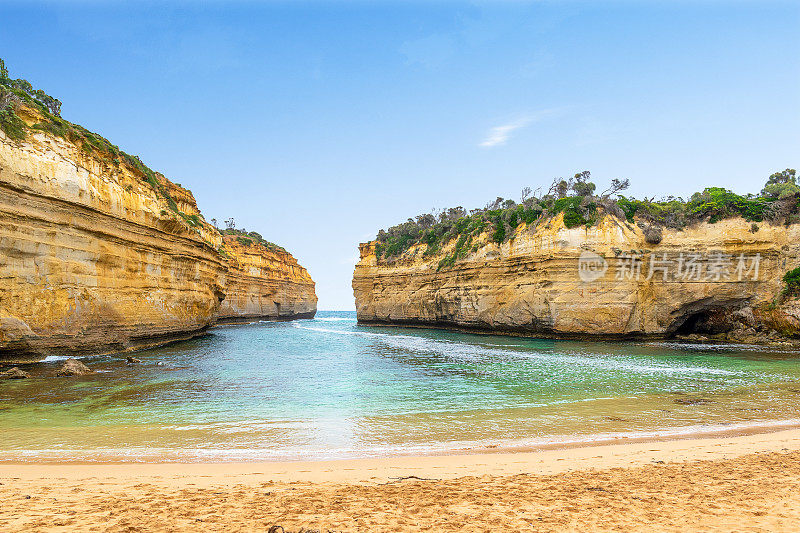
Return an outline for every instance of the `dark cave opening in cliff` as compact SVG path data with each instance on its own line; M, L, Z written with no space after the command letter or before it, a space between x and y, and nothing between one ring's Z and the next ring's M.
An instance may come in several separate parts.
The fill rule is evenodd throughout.
M690 315L673 333L673 335L681 335L696 334L711 335L720 333L724 333L730 330L731 328L719 323L714 317L720 313L715 310L709 310Z
M714 335L729 332L736 328L736 321L733 316L746 302L739 300L733 300L724 302L697 302L691 305L685 306L673 321L671 325L667 330L667 336L671 337L691 334Z

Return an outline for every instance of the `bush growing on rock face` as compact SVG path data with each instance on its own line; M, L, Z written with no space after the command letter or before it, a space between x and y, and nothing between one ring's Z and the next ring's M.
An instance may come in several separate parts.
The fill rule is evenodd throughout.
M759 231L756 222L789 223L800 222L800 191L793 168L770 175L760 195L739 195L722 187L710 187L692 195L688 201L681 198L668 197L658 201L626 197L620 194L629 187L629 180L613 179L609 187L598 195L588 171L577 173L572 179L555 179L547 193L537 196L527 186L521 194L522 204L498 197L483 208L473 209L468 213L460 207L420 215L401 224L379 231L375 248L378 260L396 258L413 246L424 245L424 256L431 256L439 253L455 239L457 245L439 263L439 268L447 268L477 245L476 239L487 230L490 241L500 244L512 238L519 224L535 225L562 213L565 226L571 228L595 225L603 215L609 214L630 222L641 221L646 242L657 245L662 240L662 228L682 229L697 222L714 223L727 218L740 217L752 222L751 231Z
M784 275L783 280L786 285L784 290L784 294L788 296L796 296L800 295L800 267L794 269L789 271Z
M27 136L25 124L16 114L12 102L0 107L0 128L12 141L23 141ZM0 103L2 100L2 94L0 94Z
M662 228L659 226L651 225L647 225L643 230L645 237L646 242L650 244L659 244L662 240Z

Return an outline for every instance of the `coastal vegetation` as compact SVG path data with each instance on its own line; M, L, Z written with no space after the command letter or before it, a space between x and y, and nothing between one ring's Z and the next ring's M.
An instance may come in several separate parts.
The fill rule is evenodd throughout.
M4 61L0 58L0 129L14 142L24 141L32 132L43 132L64 139L79 147L82 152L97 158L113 168L118 168L123 165L135 173L140 175L142 180L152 188L158 198L163 198L169 210L162 209L159 213L162 217L170 215L184 222L191 229L197 231L206 223L201 215L195 214L188 215L181 210L169 190L170 185L181 187L181 184L169 184L168 180L164 176L148 167L138 156L126 153L99 134L94 133L79 125L72 123L60 117L62 102L38 89L34 89L31 83L26 80L10 78ZM233 218L225 222L228 227L220 233L236 236L236 240L243 246L260 245L268 249L288 253L283 247L266 240L258 232L249 232L244 229L235 229ZM29 127L23 116L37 120ZM225 253L224 248L219 251Z
M263 238L262 235L254 231L249 232L245 229L236 229L233 219L226 220L227 228L219 231L224 235L228 235L235 236L236 241L241 245L247 247L255 245L264 247L270 250L276 251L284 253L288 253L284 248Z
M785 288L783 294L788 297L793 297L800 296L800 267L799 267L789 271L784 275L783 280L785 284Z
M468 212L461 206L423 214L378 233L375 251L377 258L391 259L397 257L413 246L424 245L425 256L436 255L454 239L455 247L439 261L439 268L447 267L477 248L477 237L488 231L493 242L500 244L511 239L519 224L534 225L546 223L563 212L564 225L569 228L594 226L603 215L610 214L640 226L644 231L647 242L655 244L661 241L662 228L682 229L699 222L715 223L726 218L740 217L752 223L751 232L758 232L760 222L788 225L800 221L800 192L794 168L772 174L759 194L740 195L721 187L710 187L694 194L687 200L677 197L635 199L622 194L630 185L629 179L613 179L608 188L599 193L589 171L580 172L569 179L555 179L546 192L524 188L519 202L499 197L484 206Z
M187 215L181 211L166 185L166 179L143 163L139 157L125 152L102 136L92 132L81 126L70 122L61 117L61 101L47 94L40 89L34 89L31 83L24 79L11 79L4 62L0 58L0 129L14 142L24 141L30 133L40 131L53 136L62 138L79 147L82 152L95 157L117 170L123 164L136 173L153 189L157 197L163 198L176 218L183 220L189 228L198 229L202 224L199 215ZM37 121L29 126L21 115L27 116ZM168 212L161 210L162 217Z

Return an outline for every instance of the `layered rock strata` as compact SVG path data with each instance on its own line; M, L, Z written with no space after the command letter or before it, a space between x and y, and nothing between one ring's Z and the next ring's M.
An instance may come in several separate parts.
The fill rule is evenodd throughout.
M219 312L219 318L221 322L247 321L261 318L281 320L304 318L313 318L316 312L317 298L315 292L315 285L305 268L299 265L295 258L283 249L244 239L231 235L224 235L224 250L230 257L228 265L226 295Z
M114 165L62 139L41 133L30 134L24 142L12 142L0 131L0 331L0 360L37 360L49 354L70 355L92 354L139 349L199 334L214 322L225 289L225 263L215 248L222 240L211 228L194 229L177 215L140 173L124 164ZM160 177L168 188L182 192L187 215L200 214L190 193Z
M538 336L611 338L664 337L686 334L704 334L747 339L775 331L796 336L800 322L800 307L793 301L781 303L782 275L800 264L800 226L756 226L739 218L699 224L681 231L664 229L659 244L649 244L641 227L607 214L593 227L566 228L561 215L537 225L518 225L511 239L499 246L483 234L468 254L450 266L440 267L440 260L454 250L454 241L443 247L442 252L425 258L425 245L417 245L396 258L377 260L374 241L360 245L361 258L354 271L353 284L358 320L362 323L457 328L477 331Z
M290 257L254 259L248 253L224 255L222 234L202 218L192 193L130 159L67 140L31 127L23 140L13 140L0 129L0 362L24 362L40 360L49 355L81 355L131 351L198 336L217 321L228 284L229 262L232 291L225 306L226 315L256 311L253 302L263 302L259 315L286 318L311 314L316 304L311 279ZM16 111L29 127L44 120L36 109L22 106ZM274 310L265 300L267 293L274 306Z

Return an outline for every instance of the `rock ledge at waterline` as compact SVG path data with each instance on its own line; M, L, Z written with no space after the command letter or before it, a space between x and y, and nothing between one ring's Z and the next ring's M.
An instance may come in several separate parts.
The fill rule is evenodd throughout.
M510 239L497 245L486 232L477 239L467 255L443 267L440 260L453 252L454 240L434 254L425 255L425 244L413 246L396 258L376 258L374 241L360 245L360 260L355 269L353 283L358 321L362 323L450 328L504 334L584 338L659 338L690 335L697 340L711 339L738 342L786 342L778 337L796 337L800 328L800 303L795 299L781 300L783 274L800 264L800 225L762 225L754 233L752 224L738 217L713 223L703 222L681 230L664 229L659 244L649 244L640 226L605 213L593 227L566 228L561 214L547 220L518 225ZM690 259L697 271L688 270Z

